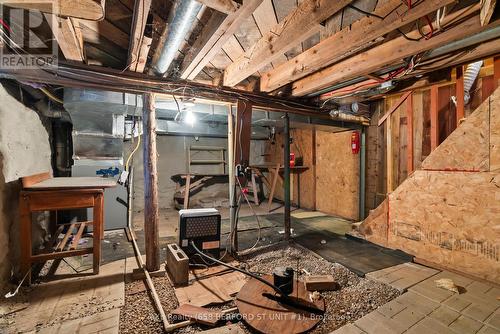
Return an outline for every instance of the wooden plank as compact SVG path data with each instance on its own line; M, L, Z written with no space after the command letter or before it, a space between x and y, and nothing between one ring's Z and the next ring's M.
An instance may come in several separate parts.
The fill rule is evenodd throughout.
M431 144L431 152L435 150L439 144L439 125L438 121L439 91L439 86L435 85L431 87L431 96L430 119L430 124L431 128L430 132Z
M407 174L409 175L413 172L414 168L414 125L413 116L414 112L413 105L413 92L408 96L406 108L407 124Z
M494 88L497 89L500 85L500 56L495 56L494 59Z
M460 66L456 68L456 95L455 93L456 99L456 122L457 126L459 125L461 121L465 116L464 93L464 85L463 68L464 67Z
M237 3L231 0L195 0L202 4L208 7L216 10L225 14L230 14L234 12L238 9L240 5Z
M217 30L201 48L192 61L182 73L180 78L185 79L193 80L223 47L223 46L239 27L242 22L252 14L257 7L261 4L263 0L246 0L238 10L228 15Z
M352 2L354 0L342 0L338 1L324 0L305 0L282 21L276 25L269 31L263 34L262 38L240 58L232 64L227 67L224 73L224 86L234 86L243 80L247 78L289 50L291 46L302 42L319 31L319 24Z
M77 223L75 222L73 222L68 228L68 229L63 238L59 243L55 249L57 251L63 251L68 241L70 236L71 236L74 229Z
M129 43L129 35L118 28L109 21L108 20L96 21L83 20L79 20L81 26L83 30L83 36L85 40L97 44L99 44L102 37L119 46L123 49L128 49Z
M176 309L170 313L174 315L180 316L187 319L193 320L198 323L214 327L217 323L222 317L222 312L216 311L209 309L193 305L187 304L182 304Z
M143 47L144 33L152 1L150 0L136 0L134 7L133 16L130 34L130 43L128 51L128 57L127 62L130 71L138 72L138 71L142 72L144 69L145 60L147 57L147 53L145 54L140 51L145 51Z
M375 10L374 14L385 18L381 20L373 16L367 16L341 30L294 58L270 71L263 74L261 78L261 91L269 92L296 80L300 79L320 69L330 65L362 49L378 38L419 18L435 11L439 8L455 1L452 0L441 1L437 0L428 0L422 1L410 10L399 0L390 0L379 4Z
M487 25L490 21L494 13L496 4L496 0L481 0L481 8L480 17L481 25Z
M489 97L490 103L490 145L490 172L500 172L500 90L497 88L495 92Z
M34 183L24 185L25 189L36 190L44 190L51 189L49 190L64 189L83 189L106 188L115 187L117 183L115 179L112 179L100 177L56 177L47 179Z
M105 0L96 1L92 0L35 0L37 1L29 0L7 0L2 2L3 4L11 7L27 9L38 10L45 13L58 15L69 19L70 17L97 21L104 19L105 14L104 10L105 4Z
M401 96L401 98L394 104L390 110L381 117L378 123L378 126L382 125L388 117L390 117L394 111L396 111L406 100L411 94L413 92L409 91L411 92L407 92Z
M74 250L78 247L79 241L80 240L86 225L86 222L81 222L78 230L73 239L71 244L69 248L69 250Z
M189 199L191 187L190 182L191 184L191 178L188 174L188 176L186 179L186 183L184 189L184 201L183 205L184 209L188 209L189 207Z
M423 111L423 92L418 91L413 94L414 95L413 102L413 112L414 142L413 146L414 148L414 163L413 165L415 169L420 169L422 161L423 137L424 120Z
M341 82L355 78L366 74L375 72L384 67L398 62L402 59L452 42L498 26L500 22L496 21L484 27L480 25L478 15L472 15L470 18L465 20L460 24L428 39L416 41L409 41L404 37L399 37L381 45L370 49L357 55L335 64L310 76L297 81L293 84L292 95L297 96L305 95ZM467 14L476 12L476 5L450 14L444 19L445 25L456 20L459 14L462 16ZM422 37L416 29L407 35L412 38Z
M386 190L388 194L394 189L393 174L394 167L393 164L393 150L392 127L392 120L390 119L385 123L386 153ZM387 103L386 108L388 108L391 106ZM389 101L386 102L390 103Z
M155 97L154 94L143 94L143 101L144 106L143 111L143 126L144 132L143 137L144 141L143 148L144 180L144 199L145 203L144 210L144 226L146 250L146 267L148 271L157 271L160 267L159 244L159 236L158 225L159 221L158 200L158 183L157 160L156 137Z
M83 44L76 32L79 28L75 28L75 24L79 24L77 22L73 22L71 18L65 18L50 14L45 14L48 23L51 28L59 46L66 60L70 61L83 62L84 58Z
M23 177L21 179L23 188L28 188L36 184L49 179L51 178L51 173L49 172L43 172L45 173L41 173Z

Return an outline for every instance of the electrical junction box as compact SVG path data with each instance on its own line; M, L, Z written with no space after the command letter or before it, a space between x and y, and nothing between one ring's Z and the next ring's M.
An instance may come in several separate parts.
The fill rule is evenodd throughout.
M192 240L197 248L208 255L218 259L220 255L221 220L221 214L214 208L202 209L187 209L179 211L179 236L178 243L182 250L191 258L196 253L191 244Z

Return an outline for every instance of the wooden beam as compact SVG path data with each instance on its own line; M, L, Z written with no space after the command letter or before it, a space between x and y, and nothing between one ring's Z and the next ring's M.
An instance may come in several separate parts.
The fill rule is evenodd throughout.
M51 14L44 14L49 25L57 41L58 45L66 60L78 62L84 62L83 40L81 38L81 33L78 21L69 18L65 18Z
M372 48L357 55L335 64L310 76L297 81L293 85L292 94L295 96L300 96L308 94L335 84L374 72L384 67L394 63L398 63L401 59L433 49L495 27L500 24L500 19L486 26L481 26L478 13L476 15L472 15L461 23L438 34L429 39L422 39L418 41L410 41L402 36L394 39L377 47ZM460 19L465 15L475 13L477 6L472 6L447 15L444 20L444 25L447 26ZM422 37L419 32L416 30L408 34L412 38Z
M496 4L496 0L481 0L481 11L480 15L481 25L487 25L490 21L494 13L495 8Z
M129 45L129 35L118 28L109 21L108 20L96 21L83 20L79 20L81 28L83 29L83 36L86 41L91 42L98 45L102 37L119 46L124 49L128 49Z
M386 137L386 181L387 193L391 193L394 189L393 172L394 168L393 163L393 154L392 131L392 123L390 117L385 124L386 129L385 133Z
M494 59L494 85L495 89L499 87L500 85L500 56L495 56Z
M442 60L438 60L432 64L432 70L422 70L418 69L406 76L400 79L401 80L407 79L419 75L423 75L427 73L459 65L462 66L471 62L474 62L499 53L500 51L500 39L495 39L490 41L477 45L466 53L463 57L460 57L450 62L450 59L454 55L450 54L450 58L444 57ZM380 85L380 81L370 80L366 80L358 83L335 90L321 95L319 99L322 101L347 94L346 92L351 93L363 89ZM428 79L424 79L416 82L412 85L399 90L395 90L394 93L399 93L410 90L423 89L431 86ZM441 82L446 85L450 82L445 80ZM500 80L500 61L498 71Z
M236 61L227 67L224 74L224 85L232 87L261 69L272 61L277 59L287 51L294 45L299 44L320 30L319 24L352 2L354 0L342 0L338 1L324 0L305 0L283 20L263 35L261 39L243 55Z
M412 92L406 92L406 93L402 95L400 99L398 100L396 104L393 105L391 109L380 118L378 122L378 126L381 126L390 115L400 107L406 99L410 96Z
M330 65L368 46L373 41L398 28L402 27L419 18L435 11L439 8L455 1L456 0L428 0L422 1L410 10L399 0L390 0L377 6L374 14L383 17L383 21L373 16L367 16L355 22L349 27L343 29L287 62L262 75L261 80L261 91L269 92L306 76L320 69Z
M237 3L231 0L195 0L202 4L208 7L216 10L225 14L230 14L236 11L240 5Z
M144 45L144 33L152 0L135 0L130 36L130 40L127 63L130 71L137 72L143 72L147 56L144 52L149 51L149 47L145 48ZM151 39L145 41L147 45L150 45Z
M203 46L186 69L182 72L181 77L183 79L188 79L193 80L214 57L222 48L227 41L241 25L243 21L249 17L257 7L261 4L263 0L246 0L238 10L228 15L217 30L208 40Z
M1 2L5 5L16 8L21 8L30 10L38 10L45 13L59 15L65 17L71 17L90 20L103 20L105 16L105 0L97 1L93 0L17 0L9 0Z
M145 202L144 211L144 225L146 256L146 269L149 271L157 271L160 267L159 244L159 237L158 226L159 222L158 201L158 184L157 161L156 136L156 126L155 99L154 94L143 94L143 140L144 188L144 198Z
M414 148L413 111L413 92L410 93L406 101L407 125L407 172L409 176L414 170Z
M465 117L465 113L464 106L465 108L464 93L464 78L463 67L459 65L456 69L456 95L455 93L456 101L456 122L457 128L460 124L460 121Z
M439 85L435 85L431 87L431 104L430 111L431 131L430 135L431 139L431 152L435 150L439 144L439 128L438 117L439 95Z

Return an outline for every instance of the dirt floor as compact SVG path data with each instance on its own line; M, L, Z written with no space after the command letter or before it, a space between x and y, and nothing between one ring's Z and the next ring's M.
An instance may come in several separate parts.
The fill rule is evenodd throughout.
M274 246L242 258L240 264L245 266L247 270L258 273L271 273L275 267L284 266L297 267L297 259L299 259L299 268L303 269L312 274L332 274L340 286L340 290L321 293L326 303L326 313L324 318L311 333L328 333L350 322L354 321L400 295L399 291L387 285L363 278L358 276L340 264L329 262L306 250L299 246ZM144 281L135 281L125 285L125 304L120 317L120 333L152 333L161 331L161 323L153 307L151 299L146 291L136 293ZM164 309L167 314L178 306L173 287L166 276L153 279ZM204 326L192 325L176 331L176 333L194 333L209 328ZM234 306L233 301L225 304L212 307L216 309L224 309ZM246 332L252 333L243 322L239 322L239 326Z

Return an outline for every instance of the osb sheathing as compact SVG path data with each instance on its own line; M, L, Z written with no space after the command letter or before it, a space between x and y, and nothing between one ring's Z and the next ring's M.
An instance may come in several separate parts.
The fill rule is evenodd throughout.
M417 170L389 195L387 203L374 210L360 227L360 231L365 234L366 239L384 246L395 249L400 249L424 260L495 282L500 282L500 107L499 100L500 90L497 89L478 109L425 160L423 166L426 170ZM386 217L386 227L382 224Z

